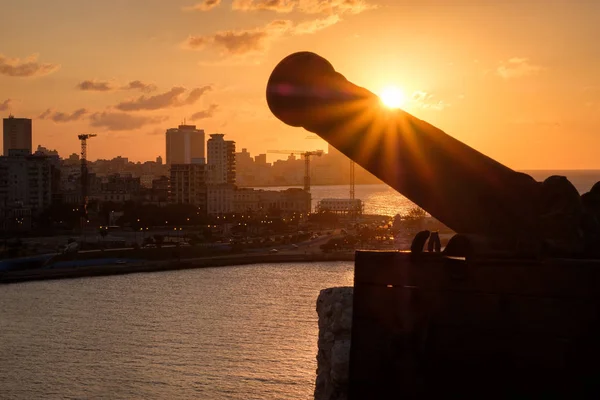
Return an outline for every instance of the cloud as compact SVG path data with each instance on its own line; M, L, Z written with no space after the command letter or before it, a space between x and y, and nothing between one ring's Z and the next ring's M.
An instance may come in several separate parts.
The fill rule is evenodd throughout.
M183 45L186 49L200 50L208 46L220 50L222 55L237 56L264 52L269 48L272 42L286 35L297 35L312 34L335 24L340 21L339 16L333 15L328 17L320 19L304 21L296 24L289 20L275 20L262 27L246 30L237 30L221 31L212 35L204 36L189 36Z
M273 11L281 13L288 13L294 10L297 5L298 1L296 0L233 0L232 5L232 10L245 11L251 11L264 10Z
M81 119L89 112L85 109L81 108L76 110L70 114L62 112L54 111L52 109L48 109L38 116L38 118L43 120L48 119L53 121L57 123L63 123L76 121Z
M333 14L334 13L341 14L345 13L354 14L358 14L368 10L378 7L363 0L298 0L298 9L303 12L312 14L323 13Z
M139 80L135 80L130 82L125 86L121 89L128 90L139 90L143 92L151 92L155 90L156 90L156 86L153 84L148 84L144 83Z
M108 81L88 80L84 80L75 86L80 90L85 91L95 91L104 92L116 90L118 89L123 90L139 90L143 92L150 92L156 90L156 86L152 84L148 84L144 83L139 80L130 81L128 84L119 87L119 85L112 83Z
M288 13L294 10L310 14L341 14L346 13L353 14L357 14L377 7L369 3L365 0L233 0L232 5L232 10L245 11L261 11L266 10L281 13Z
M207 119L213 117L215 113L218 109L219 108L217 104L212 104L206 109L195 113L190 117L190 121L194 121L203 119Z
M503 62L497 69L498 75L505 79L516 78L534 74L540 71L543 68L540 66L531 64L528 58L515 58L517 57L509 59L507 62Z
M103 81L89 80L84 80L77 85L77 88L83 91L101 91L101 92L114 90L110 82Z
M450 104L442 100L436 100L434 95L430 93L423 91L415 91L411 96L409 101L413 103L419 107L423 109L428 109L433 110L440 111L446 108L450 107Z
M47 75L57 71L61 66L57 64L45 63L39 63L37 60L38 57L36 53L23 59L15 58L7 58L0 53L0 74L15 77L33 77Z
M186 91L186 89L182 87L174 87L169 91L153 96L142 96L136 99L122 102L115 106L118 110L125 111L154 110L172 107L176 107L193 104L205 93L211 90L212 86L205 86L201 88L196 88L191 91L188 96L182 96Z
M0 111L6 111L10 109L10 105L12 101L11 99L8 99L1 103L0 104Z
M334 25L340 21L340 17L337 15L331 15L329 17L302 22L296 25L294 29L294 34L298 35L307 34L311 34L321 30L325 29L330 26Z
M110 131L116 131L133 130L138 129L146 125L159 123L165 121L168 117L139 116L118 112L96 112L89 117L91 127L104 128Z
M221 0L202 0L194 5L185 7L182 9L185 11L207 11L211 10L216 7L220 4Z

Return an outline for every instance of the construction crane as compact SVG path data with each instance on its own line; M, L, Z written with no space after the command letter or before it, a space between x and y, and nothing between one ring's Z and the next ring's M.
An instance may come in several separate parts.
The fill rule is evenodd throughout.
M269 150L268 153L281 154L291 154L289 155L300 154L304 158L305 164L304 185L304 189L306 192L310 192L311 183L310 174L310 158L313 156L317 156L319 157L323 155L323 150L310 151L296 150Z
M350 160L350 199L353 200L355 199L355 162L352 160Z
M81 143L81 183L82 219L82 225L86 219L87 221L87 214L88 192L88 179L87 156L87 140L97 136L96 134L79 134L78 137Z

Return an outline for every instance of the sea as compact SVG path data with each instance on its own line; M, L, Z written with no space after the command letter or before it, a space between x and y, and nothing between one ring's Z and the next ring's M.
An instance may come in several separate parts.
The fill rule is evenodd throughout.
M204 399L209 400L286 399L312 399L314 389L318 331L315 303L321 288L353 285L353 263L335 263L265 264L169 272L24 283L0 286L0 399ZM356 185L356 196L365 201L365 212L392 216L409 210L414 204L385 185ZM600 171L530 171L535 179L542 180L551 175L566 175L581 193L586 192L600 179ZM328 197L347 197L348 186L316 186L312 188L313 202Z

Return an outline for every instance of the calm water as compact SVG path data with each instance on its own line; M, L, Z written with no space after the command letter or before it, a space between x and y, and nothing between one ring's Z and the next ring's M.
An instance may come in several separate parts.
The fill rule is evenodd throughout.
M369 214L375 214L393 216L397 214L404 214L415 205L403 196L388 186L383 184L376 184L374 185L356 185L355 193L357 198L362 199L365 205L365 212ZM538 181L542 181L552 175L559 175L566 176L581 193L589 191L594 184L600 180L600 170L562 171L525 171ZM311 188L312 198L312 205L314 209L318 201L324 198L349 198L349 185L337 185L335 186L314 186ZM286 187L278 187L276 188L264 188L270 190L282 190Z
M340 285L352 285L353 269L349 263L262 265L32 283L0 286L0 399L53 399L66 398L89 399L310 399L314 389L318 332L315 302L320 289Z

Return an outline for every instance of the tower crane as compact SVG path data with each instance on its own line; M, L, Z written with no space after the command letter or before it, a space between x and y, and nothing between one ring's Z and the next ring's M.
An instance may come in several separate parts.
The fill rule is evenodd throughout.
M318 156L318 157L322 156L324 152L321 150L310 151L298 150L269 150L268 153L277 154L289 154L293 155L296 154L300 154L304 158L305 164L304 185L304 189L306 192L310 192L311 183L310 174L310 158L313 156Z
M81 143L81 183L82 219L87 220L87 214L88 192L88 179L87 156L87 140L97 136L96 134L79 134L78 137Z

